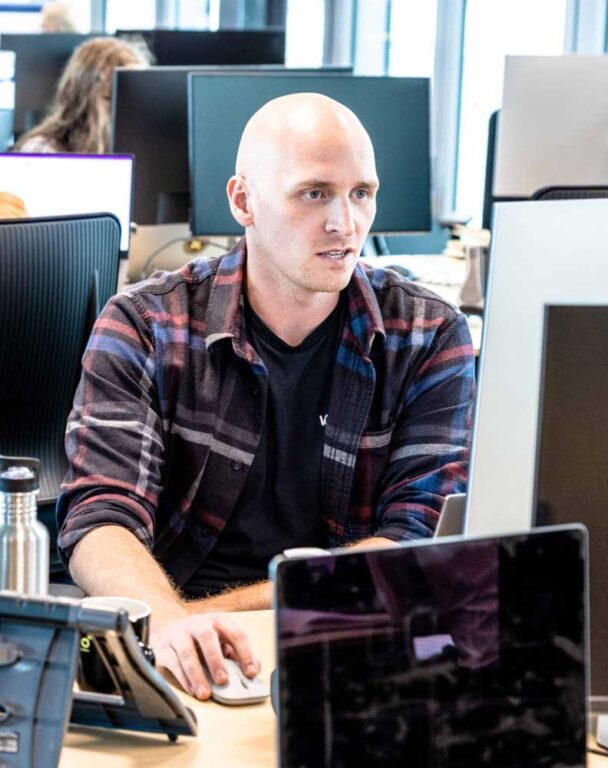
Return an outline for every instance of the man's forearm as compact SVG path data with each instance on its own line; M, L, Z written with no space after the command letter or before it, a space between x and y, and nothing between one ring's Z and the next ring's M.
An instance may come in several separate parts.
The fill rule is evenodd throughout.
M78 542L70 559L70 572L74 580L90 595L122 595L146 601L152 607L152 622L164 623L187 615L185 604L164 571L143 545L127 530L119 526L104 526L94 529Z
M145 600L152 607L150 642L155 652L158 667L168 669L187 692L202 699L208 698L211 692L208 675L218 684L225 684L228 678L224 663L225 654L238 661L247 676L258 674L260 667L250 642L244 632L229 617L214 611L213 607L203 607L197 612L189 611L187 605L160 566L141 543L127 530L118 526L104 526L93 530L76 545L70 561L70 571L75 580L91 595L117 594ZM208 672L203 669L201 655L205 660Z
M190 613L195 613L203 611L237 611L264 610L272 607L272 585L270 581L263 581L252 585L228 590L215 596L187 602L187 607ZM350 548L366 548L396 546L396 542L385 537L373 536L356 543Z
M271 608L272 602L272 586L270 581L262 581L249 586L232 589L214 596L188 602L187 607L190 613L195 613L203 611L237 611L260 610Z
M393 546L397 546L399 543L391 539L379 536L372 536L349 546L351 549L376 548L388 547Z

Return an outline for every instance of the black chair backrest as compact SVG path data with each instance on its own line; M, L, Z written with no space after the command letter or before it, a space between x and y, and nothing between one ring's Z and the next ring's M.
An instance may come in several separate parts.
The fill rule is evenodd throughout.
M604 198L608 197L608 187L598 186L589 186L585 187L579 186L548 186L535 191L532 196L531 200L555 200L578 199L583 199Z
M101 308L116 291L119 260L120 224L110 213L78 216L0 221L0 454L36 456L41 462L39 503L54 501L67 468L64 446L65 425L80 375L82 354L94 320Z

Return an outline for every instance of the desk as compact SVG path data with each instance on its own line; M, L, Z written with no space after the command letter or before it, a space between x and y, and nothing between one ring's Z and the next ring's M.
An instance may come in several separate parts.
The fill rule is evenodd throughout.
M80 727L71 727L66 736L59 766L63 768L135 768L144 768L169 764L175 768L276 768L276 719L269 700L264 704L239 707L227 707L211 702L200 702L184 694L180 694L188 706L196 712L199 725L198 737L179 737L178 742L172 745L165 736L130 733ZM235 620L250 634L260 655L263 667L261 677L268 680L275 663L274 650L275 643L272 611L234 613ZM608 768L608 757L588 753L588 768Z
M181 692L182 699L196 714L199 726L198 737L180 736L177 743L171 744L165 736L71 726L64 741L64 747L59 764L60 768L127 768L170 765L174 768L276 768L275 734L276 722L270 700L262 704L238 707L226 707L211 701L201 702ZM274 650L274 629L271 611L235 613L235 619L250 634L260 655L263 668L260 676L267 681L275 665Z

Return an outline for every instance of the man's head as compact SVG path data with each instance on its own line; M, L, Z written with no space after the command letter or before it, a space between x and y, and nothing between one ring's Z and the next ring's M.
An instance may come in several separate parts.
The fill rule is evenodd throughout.
M340 103L319 94L300 93L281 97L269 102L253 115L244 130L237 157L236 174L229 180L227 190L233 216L246 230L248 253L248 275L271 283L274 288L303 296L308 292L337 292L347 285L375 215L378 183L373 148L369 136L355 115Z

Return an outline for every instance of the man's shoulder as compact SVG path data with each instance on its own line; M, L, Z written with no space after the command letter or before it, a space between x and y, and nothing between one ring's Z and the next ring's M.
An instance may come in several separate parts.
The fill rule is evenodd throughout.
M157 271L147 278L129 287L124 291L124 295L130 298L137 298L144 301L155 301L155 297L161 298L165 297L174 298L177 293L185 296L193 294L199 295L209 291L215 275L220 267L223 256L209 258L198 258L191 261L176 271Z
M423 318L428 321L443 322L448 325L455 321L462 313L451 303L430 290L415 283L390 268L377 268L360 261L360 266L371 286L385 321L396 318Z

